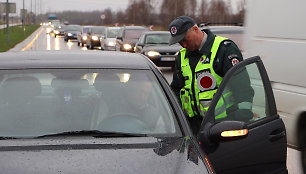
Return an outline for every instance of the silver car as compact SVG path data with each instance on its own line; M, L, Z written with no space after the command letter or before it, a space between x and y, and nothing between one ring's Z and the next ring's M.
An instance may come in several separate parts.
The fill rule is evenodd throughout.
M106 30L106 35L101 37L100 39L101 47L102 50L111 50L115 51L116 49L116 38L118 35L120 28L121 27L107 27Z

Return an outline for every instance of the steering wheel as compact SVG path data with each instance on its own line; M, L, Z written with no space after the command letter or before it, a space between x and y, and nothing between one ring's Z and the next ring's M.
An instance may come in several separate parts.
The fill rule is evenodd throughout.
M119 112L120 113L115 113L111 115L105 119L99 124L98 128L99 130L108 131L124 132L131 133L140 133L148 129L148 125L137 115L136 114Z

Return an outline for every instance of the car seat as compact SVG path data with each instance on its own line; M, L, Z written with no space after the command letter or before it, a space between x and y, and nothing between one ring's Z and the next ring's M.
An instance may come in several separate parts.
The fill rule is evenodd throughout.
M53 113L54 117L56 117L55 121L58 122L59 129L67 129L67 131L83 129L88 129L89 127L93 108L93 103L90 96L84 95L83 96L82 91L89 88L89 84L88 80L84 79L68 79L54 78L51 83L52 88L53 87L55 95L55 100L54 104Z
M6 132L6 133L18 136L19 135L26 134L29 132L34 132L37 127L39 127L40 118L39 109L35 101L36 97L41 94L41 85L38 79L34 77L30 76L24 76L22 77L12 77L7 79L1 84L0 91L1 101L0 112L1 118L0 116L1 131L2 133Z
M96 90L100 92L100 97L97 105L96 106L94 113L94 118L92 121L92 127L97 127L101 121L110 115L116 110L118 109L117 107L119 102L122 98L122 82L120 82L120 78L114 73L103 73L96 76L94 84Z

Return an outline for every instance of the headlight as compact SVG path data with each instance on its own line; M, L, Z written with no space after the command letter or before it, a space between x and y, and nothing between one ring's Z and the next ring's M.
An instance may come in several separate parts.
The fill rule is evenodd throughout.
M87 36L83 36L82 38L85 42L87 40Z
M145 54L149 57L153 57L160 56L160 53L155 51L150 51Z
M51 32L51 28L47 28L47 33L50 33Z
M72 36L72 33L68 33L68 36Z
M96 41L100 40L99 39L98 36L92 36L92 39Z
M179 53L179 51L175 53L175 55L176 57Z
M107 45L110 46L115 46L115 43L113 42L108 42Z
M57 30L54 30L55 35L56 34L57 34L61 33Z
M125 50L131 50L132 48L133 47L129 44L124 44L123 47Z

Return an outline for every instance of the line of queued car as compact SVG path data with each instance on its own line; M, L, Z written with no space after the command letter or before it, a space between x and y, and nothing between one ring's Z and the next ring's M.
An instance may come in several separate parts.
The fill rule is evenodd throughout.
M61 36L64 37L64 41L68 42L70 40L76 40L79 46L83 47L87 47L87 49L99 49L107 51L111 51L134 52L139 53L144 55L154 62L157 66L166 67L170 67L174 68L176 56L181 48L182 48L179 44L169 45L169 40L171 36L168 31L153 31L146 27L140 26L106 27L108 26L96 26L64 25L57 25L52 31L55 37Z

